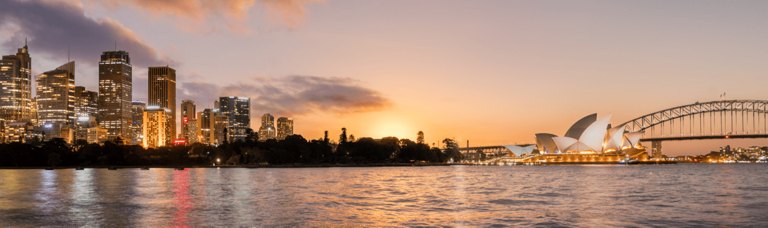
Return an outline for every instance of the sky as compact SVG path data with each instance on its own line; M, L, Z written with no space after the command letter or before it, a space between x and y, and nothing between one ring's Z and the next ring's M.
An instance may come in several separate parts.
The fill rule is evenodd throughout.
M768 73L768 13L768 1L649 0L645 1L486 0L480 1L441 0L406 1L402 0L165 0L46 0L34 1L0 0L0 53L12 54L28 37L35 75L64 64L68 57L77 62L76 83L97 91L97 63L100 52L119 48L130 52L134 67L134 100L146 100L147 66L169 65L177 70L177 104L183 99L194 99L199 109L212 107L217 96L249 96L252 100L252 128L258 128L260 114L267 113L294 118L295 132L309 138L320 138L326 129L335 139L343 126L358 138L392 136L415 139L419 130L425 132L427 142L436 143L445 138L453 138L465 145L490 145L534 143L534 133L547 132L562 135L573 122L588 114L611 115L614 125L662 109L697 102L722 99L718 96L726 91L728 99L768 99L764 80ZM768 139L751 140L664 142L664 152L670 154L700 154L726 144L738 146L768 145Z

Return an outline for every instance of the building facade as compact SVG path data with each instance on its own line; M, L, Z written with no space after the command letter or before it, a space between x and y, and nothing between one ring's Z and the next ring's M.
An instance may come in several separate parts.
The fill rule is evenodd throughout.
M131 107L132 114L132 118L130 127L131 137L131 145L142 145L143 133L143 124L144 112L146 108L146 103L138 101L133 101Z
M215 144L216 139L215 134L215 128L214 130L215 122L214 113L212 109L205 109L201 112L198 112L197 122L199 131L200 138L200 142L204 144L208 144L210 145Z
M148 99L147 106L150 107L170 110L169 126L170 130L170 136L175 139L176 135L176 81L176 70L167 66L161 66L159 67L149 67L148 74Z
M3 56L0 62L0 119L9 122L29 122L36 116L32 116L30 111L31 107L32 94L31 79L31 58L29 54L28 46L26 45L18 49L17 54Z
M196 113L196 106L194 102L190 100L183 100L181 104L181 114L180 112L181 120L181 136L190 144L198 142L198 127Z
M219 115L226 117L227 124L226 129L222 129L222 133L226 131L227 142L228 141L232 142L240 140L245 140L247 136L247 131L250 127L250 98L246 97L233 97L220 97L218 105L219 105Z
M54 138L62 138L69 143L73 142L74 137L75 109L77 98L75 95L75 63L71 61L51 71L48 71L37 76L36 82L38 123L42 125L47 139Z
M213 130L214 140L214 144L220 145L221 144L225 144L232 141L231 135L229 131L230 124L230 120L228 116L223 114L216 108L213 112L214 124Z
M275 118L271 114L267 113L266 113L262 115L261 120L261 125L259 129L258 134L259 141L265 141L269 139L275 139L276 137Z
M275 137L279 140L283 140L287 137L294 134L293 131L293 120L290 118L285 117L281 117L277 119L277 137Z
M130 133L130 129L132 117L131 109L132 95L132 66L130 60L129 53L125 51L107 51L102 53L99 65L99 87L98 110L99 114L97 119L100 126L107 130L107 139L111 141L119 137L124 141L128 141L131 137Z
M98 113L98 93L86 90L85 87L79 86L75 86L75 105L74 109L75 115L75 121L74 125L75 133L75 140L88 140L88 129L98 127L96 120Z
M172 139L170 132L170 127L168 123L170 118L170 110L152 107L148 107L143 113L143 137L142 144L144 148L156 148L171 145Z

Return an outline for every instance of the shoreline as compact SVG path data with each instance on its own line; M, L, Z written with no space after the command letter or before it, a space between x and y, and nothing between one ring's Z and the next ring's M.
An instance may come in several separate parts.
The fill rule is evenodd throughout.
M377 167L420 167L443 166L546 166L579 165L605 165L622 166L645 165L662 165L685 164L720 165L726 165L761 164L763 163L708 163L686 162L649 162L651 161L628 164L589 162L552 163L543 163L529 164L521 163L513 165L484 165L460 163L449 164L443 163L383 163L361 164L294 164L272 165L233 165L211 166L183 165L142 166L62 166L52 167L40 166L18 167L0 167L0 170L31 170L35 169L40 170L58 170L73 169L77 170L86 169L106 169L110 170L129 169L139 169L143 170L150 169L173 169L178 170L198 168L227 168L225 169L238 168L254 169L265 168L354 168Z
M416 167L439 166L450 166L455 164L437 163L373 163L369 164L294 164L272 165L231 165L211 166L189 165L159 165L137 166L133 165L125 166L110 166L106 165L90 166L58 166L54 167L46 166L7 167L0 167L0 170L23 169L40 169L49 170L72 169L108 169L112 170L123 169L180 169L203 168L245 168L249 169L264 168L322 168L345 167L353 168L358 167Z

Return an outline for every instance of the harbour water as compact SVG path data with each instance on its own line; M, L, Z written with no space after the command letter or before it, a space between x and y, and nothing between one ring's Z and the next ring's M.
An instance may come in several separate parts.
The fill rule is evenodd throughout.
M419 226L425 225L478 226L508 225L517 226L578 226L589 227L622 226L741 226L768 227L768 164L738 164L726 165L679 164L675 165L605 165L483 167L477 166L341 168L199 169L162 169L0 170L0 227L39 226L131 226L150 227L183 226Z

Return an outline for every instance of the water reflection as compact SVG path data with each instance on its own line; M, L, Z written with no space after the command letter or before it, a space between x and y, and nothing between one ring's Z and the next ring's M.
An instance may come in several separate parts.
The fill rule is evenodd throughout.
M768 226L768 220L763 212L768 211L768 166L754 165L671 165L667 166L561 166L539 167L412 167L285 169L189 169L183 170L161 169L144 170L132 169L110 170L100 169L43 171L39 170L0 170L0 227L39 226L135 226L144 227L189 226L424 226L438 225L459 226L486 226L501 225L526 226Z
M188 219L187 217L192 205L190 201L189 187L189 170L173 171L174 200L174 205L176 206L176 210L173 221L174 226L179 227L188 226Z

